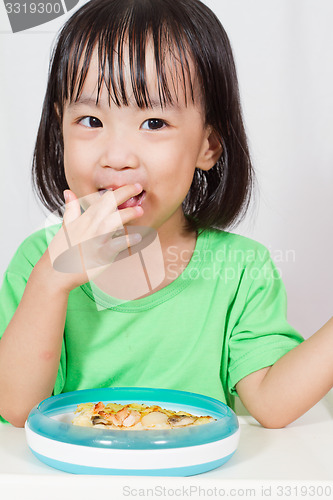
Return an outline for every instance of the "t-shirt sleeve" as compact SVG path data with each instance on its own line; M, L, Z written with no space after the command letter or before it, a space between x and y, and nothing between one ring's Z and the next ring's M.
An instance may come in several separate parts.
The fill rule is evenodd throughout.
M264 263L257 261L245 269L239 292L238 317L233 326L229 341L228 391L232 394L237 394L235 386L241 379L253 372L272 365L281 357L305 339L287 322L287 306L286 291L279 272L267 251Z

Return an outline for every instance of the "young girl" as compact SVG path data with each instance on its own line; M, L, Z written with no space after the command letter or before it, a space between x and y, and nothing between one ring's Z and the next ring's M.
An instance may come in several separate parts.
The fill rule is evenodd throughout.
M92 0L79 9L63 27L55 47L35 150L33 172L38 194L47 208L60 214L65 197L66 205L62 224L34 233L21 244L5 274L0 296L0 415L15 426L23 426L30 409L45 397L62 392L99 387L134 386L179 389L209 395L233 405L234 395L238 395L251 414L265 427L284 427L316 403L333 386L333 318L306 342L287 322L285 290L267 250L258 242L224 231L244 215L252 192L253 175L241 113L236 73L228 37L215 15L198 0ZM144 273L148 289L141 286L140 273Z

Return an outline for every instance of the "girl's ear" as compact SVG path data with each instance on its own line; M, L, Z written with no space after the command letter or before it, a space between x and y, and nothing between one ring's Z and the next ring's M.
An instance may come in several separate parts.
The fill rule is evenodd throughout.
M206 171L212 168L217 162L222 154L223 148L220 142L218 135L211 125L206 128L206 136L203 142L201 151L199 154L196 167Z

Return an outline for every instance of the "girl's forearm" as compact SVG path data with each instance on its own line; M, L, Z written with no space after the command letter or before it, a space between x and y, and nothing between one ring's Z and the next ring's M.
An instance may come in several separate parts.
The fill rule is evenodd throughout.
M283 427L295 420L317 403L333 386L333 317L325 325L308 339L290 351L277 361L273 366L250 375L244 385L240 381L239 394L246 407L255 418L266 427Z
M68 291L58 285L53 279L52 270L44 258L36 266L32 272L20 303L0 342L0 414L15 426L23 426L29 412L35 404L51 395L54 385L59 364L68 299Z

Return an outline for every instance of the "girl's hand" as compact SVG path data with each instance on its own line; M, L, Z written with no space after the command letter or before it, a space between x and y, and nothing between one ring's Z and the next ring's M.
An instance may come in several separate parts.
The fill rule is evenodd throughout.
M118 206L130 198L142 193L142 187L137 184L124 186L112 191L107 191L102 195L96 192L84 198L84 202L89 201L89 207L82 215L79 200L71 190L66 190L66 206L62 227L52 240L47 251L50 262L61 287L69 291L98 276L112 263L120 252L140 242L142 238L140 234L136 233L129 234L124 227L125 224L143 215L143 209L139 206L124 208L118 211Z

